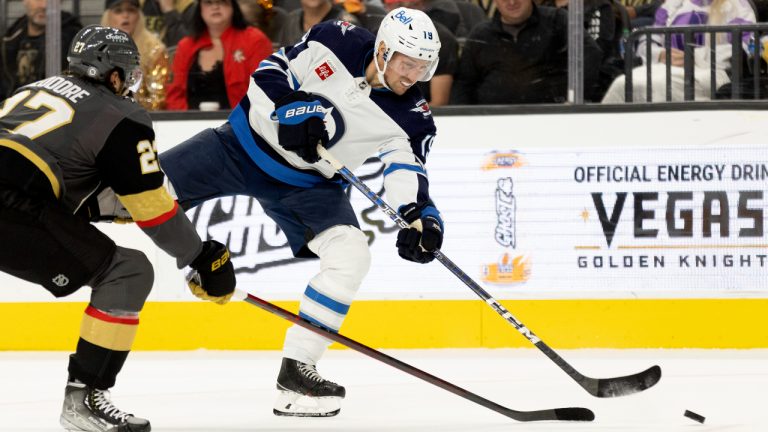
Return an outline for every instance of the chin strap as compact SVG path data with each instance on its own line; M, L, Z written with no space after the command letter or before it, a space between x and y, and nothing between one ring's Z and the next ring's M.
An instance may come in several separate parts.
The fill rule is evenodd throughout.
M387 90L392 91L386 82L384 75L388 64L387 56L385 50L384 61L384 69L380 68L378 62L378 52L374 52L374 62L376 67L377 73L377 77L379 81Z

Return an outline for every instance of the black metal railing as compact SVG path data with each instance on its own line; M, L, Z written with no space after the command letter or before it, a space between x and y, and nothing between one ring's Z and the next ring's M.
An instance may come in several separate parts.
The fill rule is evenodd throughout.
M717 57L716 48L717 34L731 34L731 66L730 70L731 84L731 99L738 99L742 91L743 65L748 64L752 72L752 94L756 100L760 98L761 43L760 38L768 33L768 23L756 24L722 25L699 25L664 27L649 27L637 29L629 35L625 44L627 48L625 60L625 101L633 102L633 71L637 54L634 49L628 49L637 46L642 37L645 37L646 101L652 101L651 47L655 43L652 39L652 35L663 35L665 54L665 69L666 101L672 101L671 76L671 43L673 35L682 35L684 43L683 67L684 79L683 97L685 101L695 100L695 74L694 61L695 35L710 35L706 40L709 46L710 74L710 97L715 100L717 89L716 75L717 69ZM742 44L744 34L750 34L754 44L754 51L749 58L749 63L745 62L745 55Z

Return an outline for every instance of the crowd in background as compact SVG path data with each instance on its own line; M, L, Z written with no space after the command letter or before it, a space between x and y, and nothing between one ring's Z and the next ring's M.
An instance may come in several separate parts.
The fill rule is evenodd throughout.
M247 90L250 76L260 62L278 48L295 44L313 25L326 20L342 20L375 32L386 12L400 6L423 10L434 20L442 44L439 66L431 82L418 84L431 106L487 104L562 103L568 99L568 0L106 0L100 23L122 29L132 36L139 47L144 79L135 99L149 110L226 109L233 107ZM733 25L766 22L766 0L584 0L584 97L588 102L624 103L626 50L634 50L632 82L635 101L645 101L650 84L652 101L666 101L669 78L672 101L684 100L684 37L674 34L668 44L660 33L650 39L640 38L637 46L626 46L626 36L636 28L687 25ZM0 46L0 98L8 97L16 88L44 78L46 10L46 0L23 0L25 14L9 25ZM716 91L717 97L731 98L732 39L730 33L695 34L692 50L695 100L707 100ZM765 65L767 36L742 33L743 65L739 97L749 98L754 89L754 74L758 74L762 97L768 95ZM62 69L66 61L66 51L75 33L82 27L80 18L63 11L61 17ZM760 69L754 70L752 56L762 57ZM652 73L650 83L647 79L648 64ZM645 43L652 44L648 58ZM712 81L710 67L716 65Z

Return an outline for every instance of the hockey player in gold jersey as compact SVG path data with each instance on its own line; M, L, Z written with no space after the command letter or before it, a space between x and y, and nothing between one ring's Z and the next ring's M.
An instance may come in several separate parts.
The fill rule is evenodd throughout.
M136 334L140 312L153 284L153 268L143 252L118 246L90 222L102 220L125 219L134 221L155 244L176 259L179 268L192 267L190 286L197 296L225 304L235 289L235 273L226 248L219 242L201 240L187 217L164 187L164 176L158 163L151 121L147 112L127 96L140 84L139 54L135 44L126 33L110 27L88 26L76 34L68 53L69 71L22 87L0 105L0 240L0 271L43 286L56 297L68 296L85 285L92 287L90 302L85 311L75 354L70 355L69 375L60 422L65 429L82 431L143 432L152 430L149 421L121 411L110 401L108 392L126 360Z

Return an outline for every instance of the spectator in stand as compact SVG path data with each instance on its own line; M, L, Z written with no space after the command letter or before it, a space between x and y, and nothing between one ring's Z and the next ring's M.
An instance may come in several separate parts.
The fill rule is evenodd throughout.
M620 35L622 29L617 29L616 18L611 0L583 0L583 8L585 30L597 43L603 52L604 56L615 55L617 50L617 35ZM570 0L542 0L536 1L536 5L567 9Z
M358 20L359 25L375 34L376 34L383 18L386 14L387 10L378 4L364 0L334 0L335 3L341 5L346 11L354 16Z
M715 0L702 2L701 0L666 0L656 13L656 26L672 27L681 25L722 24L747 24L756 22L754 11L747 0ZM652 101L658 102L666 101L666 53L663 35L653 35L650 60L645 58L646 48L646 39L642 37L636 53L643 58L643 65L633 69L633 101L646 101L647 85L646 63L651 61L651 73ZM694 38L694 96L696 100L710 100L711 85L710 70L710 35L696 34ZM682 101L684 94L684 42L682 34L672 35L670 56L671 64L671 101ZM720 33L715 36L716 60L715 83L718 88L731 81L726 70L730 69L731 52L731 35ZM625 76L620 76L612 83L602 103L623 103L625 99ZM742 44L746 48L752 33L743 33Z
M321 22L338 20L345 21L355 25L360 25L359 20L353 15L345 10L343 6L338 4L334 4L332 0L301 0L301 8L293 10L289 12L285 21L277 36L276 41L277 46L291 46L299 42L312 26Z
M623 73L623 63L620 59L619 46L619 41L622 34L622 25L620 17L615 13L612 0L583 0L584 27L586 32L598 45L602 53L598 69L599 70L598 79L593 87L585 89L585 99L595 102L600 102L615 78ZM535 0L537 5L567 9L570 0ZM585 67L593 67L593 65L585 65Z
M265 33L273 43L274 48L278 33L283 26L287 17L287 12L283 9L274 5L273 0L237 0L239 6L246 21L251 25L259 29Z
M497 9L496 5L495 0L468 0L471 2L478 5L486 14L488 18L492 19L495 14Z
M768 34L762 34L760 38L760 43L755 45L761 46L760 51L755 47L751 47L752 43L748 44L749 55L743 58L742 68L743 74L740 86L737 90L736 95L736 99L755 99L754 74L755 76L754 55L760 55L761 59L759 62L758 75L758 87L760 99L768 99ZM768 22L768 0L753 0L754 9L757 15L757 23L763 23ZM733 99L732 88L732 83L729 82L723 86L718 88L716 95L716 99Z
M282 9L288 12L301 8L300 0L273 0L274 6Z
M439 22L448 28L456 38L466 38L474 27L480 23L488 21L488 17L483 9L477 4L462 0L426 0L429 4L428 14L433 21Z
M451 94L451 104L514 104L537 103L561 103L567 101L567 58L568 32L567 11L560 9L535 5L532 0L495 0L497 12L491 21L476 26L468 38L461 55ZM588 89L595 85L598 74L598 67L602 54L594 40L586 33L584 39L584 62L585 66L584 75L584 86Z
M246 93L251 75L261 61L272 53L272 43L262 31L249 25L245 20L237 2L233 0L201 0L196 7L193 34L180 40L174 59L172 80L168 86L167 109L176 110L199 109L201 102L217 102L220 110L233 108Z
M0 61L2 65L0 72L0 81L4 81L0 87L4 91L0 95L0 99L7 97L17 88L42 79L46 77L45 64L45 33L47 20L46 13L46 0L24 0L25 15L16 20L7 31L0 46ZM77 18L69 13L61 11L61 69L65 69L67 64L66 58L70 43L82 26Z
M140 87L134 95L135 100L148 110L162 110L165 106L165 98L167 81L169 73L169 59L166 47L157 36L147 30L143 14L139 8L139 0L106 0L106 8L101 20L101 25L117 28L129 34L137 45L140 55L140 65L143 77Z
M664 2L664 0L622 0L621 2L624 6L630 19L630 25L631 29L650 26L654 24L656 11Z
M193 24L196 5L194 0L142 0L142 4L141 8L146 19L146 27L163 41L167 47L175 47L183 37L187 36L192 33Z
M400 7L412 8L423 11L431 18L436 29L441 43L439 54L439 62L432 79L428 82L416 82L418 86L431 108L448 104L458 61L459 46L456 37L445 25L434 19L430 13L431 0L385 0L385 7L390 11Z

